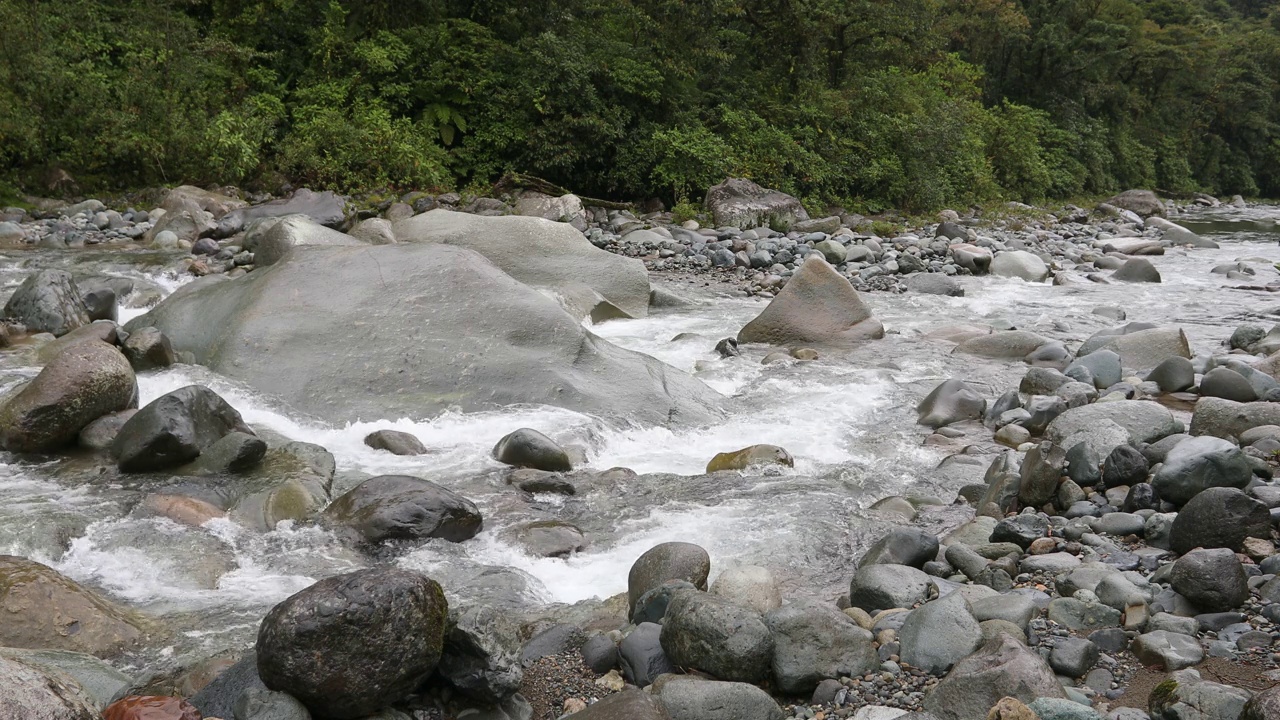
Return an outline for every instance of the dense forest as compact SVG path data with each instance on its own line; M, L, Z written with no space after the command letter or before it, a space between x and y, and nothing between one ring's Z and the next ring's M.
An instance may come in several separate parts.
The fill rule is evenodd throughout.
M1138 187L1280 197L1280 3L1259 0L0 0L0 186L45 194L72 186L81 193L191 181L276 189L286 183L360 191L485 187L508 170L533 173L592 197L694 201L725 175L747 176L820 205L914 210L1001 199L1031 202Z

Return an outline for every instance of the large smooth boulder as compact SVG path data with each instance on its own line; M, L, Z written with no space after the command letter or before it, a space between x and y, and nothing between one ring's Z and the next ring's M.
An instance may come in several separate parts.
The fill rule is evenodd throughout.
M685 676L667 676L654 685L658 697L672 720L783 720L786 716L780 706L767 692L756 686L739 682L724 682Z
M1100 457L1106 457L1114 447L1122 442L1152 442L1179 431L1180 424L1168 409L1153 401L1125 400L1090 404L1068 409L1049 423L1045 431L1046 438L1069 450L1078 442L1084 440L1107 422L1113 423L1124 431L1126 438L1105 448L1095 445L1091 447Z
M778 446L765 444L757 444L734 451L716 453L706 466L706 472L710 473L726 471L743 471L774 466L794 467L794 459L788 451Z
M939 384L916 407L918 424L935 428L966 420L982 418L987 406L987 401L977 389L962 380L950 379Z
M1111 336L1098 349L1110 350L1119 354L1123 367L1144 370L1156 367L1170 358L1191 358L1191 353L1185 332L1180 328L1152 328Z
M953 592L945 596L927 603L910 613L898 634L901 645L900 659L907 664L933 674L943 674L960 660L977 650L982 645L983 633L978 621L973 617L968 601L961 592Z
M320 717L343 719L364 717L402 699L418 688L435 669L441 656L448 608L442 589L435 581L419 573L390 568L373 568L325 579L299 592L274 607L261 622L256 648L258 671L266 687L293 695Z
M178 389L160 397L138 410L120 429L112 445L112 452L121 470L128 472L149 472L174 467L193 460L232 431L252 435L253 431L244 423L239 413L206 386L192 385Z
M959 661L924 699L924 708L941 720L969 720L986 717L987 711L1005 697L1012 697L1027 704L1038 698L1065 698L1066 694L1047 662L1036 652L1006 633L1001 633L976 652Z
M139 643L144 637L144 622L140 617L76 583L45 565L14 556L0 555L0 646L33 649L50 649L80 652L100 657L112 657Z
M829 605L814 602L791 603L765 615L765 622L774 639L773 672L779 691L794 695L808 695L822 680L858 676L874 670L879 664L870 632L860 627L848 616Z
M637 318L647 316L651 289L643 262L608 252L592 245L581 232L569 225L534 217L514 216L489 217L438 209L395 223L394 232L398 242L453 245L478 252L507 274L526 285L553 293L566 309L578 319L589 317L597 321L619 316Z
M1042 282L1049 274L1049 269L1041 258L1033 253L1019 250L1002 252L996 255L990 265L990 274L998 276L1019 278L1028 282Z
M937 536L929 532L915 528L895 528L887 533L872 545L859 561L859 567L880 564L903 565L921 569L925 563L936 558L939 550L939 542Z
M71 274L62 270L42 270L28 276L8 300L4 309L5 317L16 319L32 332L48 332L58 337L91 322L89 312Z
M366 480L333 502L323 513L330 521L354 530L364 542L374 544L389 540L420 540L430 538L439 538L459 543L475 536L484 527L480 511L472 502L445 487L421 478L402 475L383 475Z
M130 334L120 348L136 372L171 366L177 361L171 343L157 328L139 328Z
M1232 487L1213 487L1200 492L1184 505L1175 517L1170 534L1170 549L1179 554L1185 553L1197 547L1212 548L1225 548L1242 553L1244 541L1249 537L1271 539L1271 517L1267 505Z
M898 608L909 608L926 599L931 580L922 570L902 565L876 564L862 566L856 571L850 585L850 605L869 612Z
M1157 630L1140 635L1131 642L1130 650L1143 664L1154 666L1172 672L1196 665L1204 659L1204 651L1196 638L1164 630Z
M234 280L197 281L183 287L127 328L156 326L168 336L176 350L192 353L196 362L282 399L301 410L333 422L403 417L426 418L452 407L471 412L516 404L546 404L643 423L702 422L714 418L719 396L697 380L646 355L618 348L589 332L553 300L508 276L473 250L433 243L353 247L296 248L282 262Z
M1151 483L1161 498L1177 505L1183 505L1206 489L1215 487L1232 488L1243 488L1250 480L1252 472L1246 456L1241 449L1229 441L1214 437L1203 436L1184 439L1169 451Z
M99 720L98 708L73 678L55 670L29 663L19 659L0 656L0 711L3 717L19 720Z
M779 191L764 188L749 180L741 178L730 178L708 189L704 202L704 208L711 213L716 226L732 226L744 229L767 227L786 232L797 222L810 219L808 213L798 199Z
M1125 210L1128 210L1144 218L1152 216L1164 217L1166 210L1164 204L1156 194L1149 190L1132 189L1121 192L1107 200L1106 204Z
M642 688L648 686L659 676L666 673L675 673L676 669L662 650L660 638L662 630L660 623L642 622L622 640L617 649L620 665L624 678L630 683Z
M644 553L633 564L628 575L628 591L629 613L635 611L638 600L647 593L672 580L687 581L700 590L706 590L710 568L710 558L705 549L691 543L669 542L657 545Z
M1280 424L1280 403L1264 402L1241 403L1219 398L1201 398L1196 403L1188 432L1193 436L1208 435L1220 438L1228 438L1237 437L1244 432L1255 427Z
M81 430L102 416L136 406L137 386L133 370L118 349L97 340L78 343L67 348L46 365L36 377L0 407L0 447L15 452L49 452L74 444Z
M738 332L738 342L750 342L786 346L848 346L883 337L884 330L847 279L834 270L820 255L815 253L810 255L763 311Z
M1242 374L1226 367L1217 367L1205 374L1202 379L1199 386L1200 396L1220 398L1241 403L1246 403L1258 400L1258 393Z
M700 670L722 680L753 683L763 681L771 671L774 648L774 640L761 615L756 611L736 605L715 595L694 591L676 593L669 606L663 624L661 644L666 655L675 666Z
M1242 564L1231 550L1223 548L1211 549L1198 549L1188 552L1175 562L1169 576L1169 580L1174 590L1203 612L1225 612L1233 610L1242 605L1249 596L1249 589Z
M233 209L219 219L217 233L221 237L227 237L248 226L252 221L267 218L277 218L292 215L303 215L315 223L332 228L341 226L347 220L347 202L345 198L331 191L316 192L303 188L295 191L292 196L253 206Z
M254 251L254 263L256 267L265 267L276 263L295 247L304 246L357 246L363 244L359 239L318 224L303 216L282 217L259 236Z
M544 434L528 428L523 428L512 432L500 439L493 449L491 454L494 459L511 466L553 472L572 470L567 452Z
M1135 283L1160 283L1162 279L1160 273L1148 259L1140 257L1127 259L1112 275L1112 279L1124 282Z
M960 354L967 354L996 359L1020 359L1048 343L1048 339L1030 331L1010 330L972 337L957 345L953 352Z

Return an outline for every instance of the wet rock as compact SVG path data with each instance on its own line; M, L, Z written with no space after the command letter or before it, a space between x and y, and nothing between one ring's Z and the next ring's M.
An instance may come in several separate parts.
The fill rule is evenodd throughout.
M647 622L661 622L673 597L679 592L685 590L698 590L692 583L682 580L669 580L645 593L636 601L635 608L632 614L632 622L637 624Z
M311 720L311 716L305 705L286 693L257 688L252 688L245 691L236 701L233 711L233 717L225 720Z
M430 538L440 538L454 542L462 542L475 536L483 527L482 515L473 503L441 485L416 477L401 475L385 475L368 479L334 501L325 511L325 517L334 523L353 529L364 542L374 544L389 540L420 540Z
M389 568L375 568L324 579L275 606L261 622L256 649L259 672L266 687L289 693L321 716L341 719L362 717L400 700L413 691L434 671L441 657L448 607L439 584L422 574Z
M519 660L522 644L519 623L508 614L488 606L476 606L460 611L456 610L451 613L438 673L456 689L474 700L491 705L499 703L516 693L523 679L523 669Z
M624 638L618 649L621 668L626 681L641 688L648 686L662 674L676 672L676 668L667 657L661 646L662 624L643 622Z
M140 617L83 587L45 565L14 556L0 555L0 624L0 645L15 648L64 650L84 653L104 658L117 655L144 639L144 623Z
M853 576L850 589L850 605L870 613L893 608L909 608L926 599L931 581L928 575L915 568L900 565L879 564L860 567Z
M74 344L60 353L42 369L38 376L0 407L0 445L13 452L46 452L60 449L75 442L79 433L93 421L107 414L124 410L136 405L137 387L133 371L121 353L113 347L95 340Z
M572 469L567 453L552 440L536 430L523 428L504 436L493 449L492 457L500 462L517 467L524 467L547 471L568 471Z
M142 408L122 426L112 446L112 452L124 472L145 472L170 468L190 461L227 434L234 431L253 434L236 411L214 392L203 386L192 385L171 392L158 398Z
M1107 456L1103 469L1103 480L1107 488L1114 488L1122 486L1131 486L1144 481L1148 478L1149 463L1139 450L1129 445L1119 445Z
M1025 506L1039 507L1050 501L1056 495L1060 480L1066 473L1066 454L1062 448L1050 442L1043 442L1028 451L1021 466L1018 498ZM1026 539L1027 545L1035 538Z
M694 544L678 542L670 542L657 545L644 553L632 566L628 575L628 590L629 612L634 612L641 596L670 580L681 580L692 583L699 590L705 590L710 569L710 557L704 549Z
M118 700L103 711L103 720L201 720L201 715L196 708L181 698L169 696L147 696L131 695Z
M1046 517L1036 514L1021 514L1002 520L997 524L991 535L992 542L1010 542L1025 550L1029 547L1031 543L1047 534L1049 529L1049 522Z
M722 682L692 677L668 676L654 685L660 700L672 720L783 720L786 716L778 704L767 692L750 684L739 682Z
M1186 553L1174 563L1169 579L1174 590L1204 612L1223 612L1232 610L1242 605L1250 595L1243 567L1233 552L1226 549L1197 549Z
M91 655L76 652L53 650L30 650L1 648L0 659L11 660L48 673L51 677L63 675L71 678L95 708L101 709L112 703L113 699L134 684L134 680L102 660ZM0 689L0 699L4 695Z
M905 284L910 291L925 294L959 297L964 297L964 289L956 279L941 273L917 273L907 277Z
M669 607L664 622L661 643L668 658L677 666L697 669L724 680L744 682L759 682L767 676L771 667L774 644L772 636L759 613L706 593L686 592L675 595Z
M1006 251L996 255L990 265L990 273L997 276L1014 277L1030 282L1042 282L1049 274L1049 270L1042 259L1035 254L1025 251Z
M1175 356L1166 359L1158 365L1146 376L1146 380L1156 382L1160 390L1166 393L1179 392L1193 387L1195 383L1194 369L1189 359Z
M779 689L786 694L809 694L821 680L858 676L874 670L879 664L870 632L860 627L846 615L829 606L813 602L789 604L766 615L765 622L774 639L773 673Z
M888 532L869 548L860 561L859 566L880 564L903 565L921 569L925 563L936 558L940 546L936 535L914 528L898 528Z
M916 406L918 416L917 423L926 426L935 428L966 420L981 418L988 404L979 391L962 380L950 379L940 384Z
M1012 697L1024 703L1031 702L1040 697L1065 698L1065 693L1048 664L1037 653L1007 634L990 641L978 651L959 661L934 689L925 696L924 708L941 720L969 720L973 718L986 717L988 710L1005 697Z
M1214 437L1203 436L1186 439L1174 446L1167 454L1162 465L1154 475L1151 483L1161 498L1177 505L1183 505L1205 489L1214 487L1233 488L1243 488L1251 478L1252 473L1244 453L1231 442Z
M1112 279L1133 283L1161 283L1161 277L1159 272L1150 261L1140 257L1136 257L1125 261L1112 275Z
M737 604L764 614L781 607L782 603L781 593L778 582L771 572L764 568L755 566L738 566L725 569L710 586L709 592Z
M42 270L28 276L6 303L3 315L20 321L30 332L47 332L59 337L91 322L90 314L70 273L60 270Z
M165 517L179 523L194 527L198 527L211 520L225 517L226 513L219 508L205 501L180 495L164 494L153 494L146 497L140 507L140 514Z
M258 675L256 659L256 653L251 650L229 667L222 671L188 700L206 717L233 718L237 701L245 694L252 691L269 692Z
M239 473L252 469L262 462L268 450L266 442L256 436L237 431L232 431L205 449L189 470L195 474L210 474Z
M1181 554L1198 547L1211 548L1227 548L1236 552L1242 552L1247 537L1269 539L1271 534L1271 518L1266 505L1234 488L1215 487L1207 489L1193 497L1181 510L1174 520L1170 536L1170 549Z
M741 329L737 336L739 342L791 346L848 346L883 337L884 330L846 278L838 273L817 254L811 254L762 313Z
M1091 641L1081 638L1062 638L1057 640L1049 657L1049 663L1055 672L1066 677L1076 678L1083 677L1094 665L1098 661L1100 654L1099 648Z
M387 451L400 456L413 456L427 454L427 449L417 437L409 433L386 429L382 429L369 434L364 439L364 444L374 449Z
M1258 426L1280 424L1280 403L1263 402L1239 403L1219 398L1202 398L1196 403L1189 431L1190 435L1206 435L1221 438L1238 437L1241 433Z
M1245 404L1259 399L1256 392L1243 375L1225 367L1219 367L1209 371L1203 376L1199 389L1200 394L1205 397L1215 397Z
M132 367L138 372L154 369L168 367L176 363L176 355L168 338L159 330L153 327L146 327L133 330L120 348Z
M81 689L74 679L62 673L26 663L16 659L0 656L0 706L16 720L98 720L99 716L97 708Z
M933 674L942 674L963 658L978 649L982 642L982 631L977 620L972 616L968 602L961 593L955 592L927 603L911 612L898 634L903 662Z
M1204 658L1204 653L1199 643L1195 638L1164 631L1153 631L1139 636L1132 641L1129 649L1143 664L1161 667L1171 672L1199 664Z
M773 465L789 467L794 467L794 458L784 449L775 445L760 444L750 446L736 451L718 453L709 461L706 469L707 473L736 470L745 470Z
M526 552L536 557L566 557L587 547L587 540L581 529L569 523L552 520L526 523L517 526L512 530L515 540Z
M761 227L768 227L781 231L789 230L795 223L810 219L802 204L795 198L775 190L766 189L749 180L740 178L732 178L709 188L703 206L712 214L715 224L720 227L731 226L746 229Z

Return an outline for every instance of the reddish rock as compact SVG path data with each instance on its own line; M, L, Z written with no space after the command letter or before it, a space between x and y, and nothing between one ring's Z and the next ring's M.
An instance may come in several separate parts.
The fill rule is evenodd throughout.
M103 711L103 720L202 720L202 716L197 709L181 698L166 696L134 696L125 697L109 706Z

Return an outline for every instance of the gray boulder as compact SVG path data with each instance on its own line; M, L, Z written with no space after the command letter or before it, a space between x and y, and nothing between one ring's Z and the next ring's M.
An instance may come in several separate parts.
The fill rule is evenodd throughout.
M811 219L799 200L782 192L766 189L749 180L741 178L730 178L708 189L703 206L711 214L716 225L720 227L731 226L743 229L766 227L785 232L798 222Z
M1200 395L1204 397L1215 397L1241 403L1246 403L1258 400L1258 394L1243 375L1226 367L1218 367L1210 371L1203 376L1199 388Z
M959 354L967 354L996 359L1021 359L1049 342L1046 338L1028 331L1010 330L972 337L957 345L953 352Z
M1102 337L1099 347L1089 348L1089 352L1101 349L1111 350L1119 354L1124 367L1142 370L1155 367L1171 357L1191 358L1191 354L1185 333L1179 327L1161 328L1146 327L1136 324L1130 324L1127 328L1137 325L1141 328ZM1079 355L1087 355L1086 348L1082 346Z
M418 688L435 669L441 657L448 607L439 584L419 573L389 568L375 568L324 579L275 606L261 622L256 648L258 671L267 688L286 692L301 701L316 714L341 720L361 718L400 700Z
M4 316L21 322L30 332L47 332L59 337L92 321L71 273L60 270L42 270L28 276L8 300L4 310Z
M705 590L710 569L710 558L705 549L691 543L669 542L657 545L644 553L633 564L628 573L628 590L629 612L634 613L642 596L672 580L679 580L691 583L697 590Z
M1049 657L1049 664L1056 673L1072 678L1084 677L1098 660L1100 655L1099 648L1093 643L1086 639L1069 637L1057 639Z
M969 603L961 592L955 592L925 604L911 612L899 632L901 647L900 655L903 662L932 674L943 674L962 659L977 650L982 643L983 633L978 621L971 614Z
M734 603L754 610L762 614L772 611L782 606L781 592L778 581L767 568L757 566L741 565L728 568L721 572L708 590L711 594L720 596Z
M1179 554L1185 553L1197 547L1212 548L1226 548L1235 552L1242 552L1244 541L1249 538L1271 539L1271 517L1267 506L1236 488L1214 487L1200 492L1184 505L1175 518L1170 533L1170 549Z
M811 254L760 314L740 330L737 336L738 342L747 343L751 342L785 346L827 346L844 347L883 337L884 330L846 278L837 273L819 254Z
M681 592L673 598L664 620L661 644L667 656L676 666L700 670L720 679L738 682L759 682L766 678L771 670L774 648L774 640L761 615L755 611L735 605L717 596L699 592Z
M1154 192L1147 190L1139 190L1135 189L1124 191L1107 200L1106 204L1135 213L1142 218L1153 216L1164 217L1166 210L1164 204Z
M423 540L429 538L440 538L453 542L461 542L476 536L483 527L482 515L473 503L445 487L423 479L401 475L385 475L367 479L334 501L324 512L325 517L335 524L354 530L365 543L376 544L388 540Z
M28 650L9 648L0 648L0 660L11 660L46 672L52 677L64 675L72 679L96 709L101 710L108 706L116 696L133 685L134 680L99 658L83 653L55 650ZM4 690L0 689L0 698Z
M535 430L523 428L512 432L500 439L493 449L491 454L494 459L510 466L555 472L572 470L567 452L549 438Z
M216 234L220 237L228 237L249 226L253 221L268 218L278 218L293 215L303 215L316 224L336 229L347 221L347 199L331 191L314 192L308 189L297 189L290 197L248 207L231 209L219 219Z
M1141 634L1130 643L1130 650L1143 664L1161 667L1171 672L1179 670L1199 664L1204 658L1204 652L1196 638L1161 630Z
M1195 385L1194 369L1191 363L1186 357L1168 357L1148 373L1145 379L1156 383L1160 390L1167 393L1177 392L1189 389Z
M1168 452L1162 465L1154 475L1151 483L1161 498L1177 505L1183 505L1205 489L1214 487L1233 488L1244 488L1253 474L1243 451L1229 441L1214 437L1193 437L1181 441Z
M311 720L311 715L306 706L288 694L259 688L249 688L244 691L236 701L232 709L232 717L226 720Z
M1002 252L996 255L990 265L990 274L999 276L1019 278L1028 282L1041 282L1049 275L1049 270L1042 259L1033 253L1018 250Z
M765 691L753 685L739 682L723 682L685 676L668 676L654 685L656 693L671 720L783 720L786 716L775 700Z
M1061 447L1050 442L1042 442L1028 451L1021 464L1018 498L1026 506L1041 507L1056 495L1061 478L1066 475L1067 465L1067 455Z
M1112 275L1113 279L1125 282L1136 283L1161 283L1161 276L1159 272L1149 260L1139 257L1127 259Z
M532 288L522 285L469 249L433 244L299 248L279 263L231 281L199 281L184 286L127 328L154 326L164 331L178 351L191 352L197 362L281 398L296 408L334 422L402 416L427 417L451 407L472 411L517 404L548 404L601 415L655 423L708 421L720 397L700 382L648 356L619 348L592 334L554 302ZM359 348L359 352L334 353L333 348ZM391 303L387 298L414 298Z
M642 688L646 687L663 674L676 672L676 668L667 657L661 646L662 625L650 622L642 622L624 638L618 648L618 654L623 675L627 682Z
M869 612L897 608L909 608L926 599L931 581L928 575L918 569L902 565L877 564L860 567L854 574L850 588L850 605Z
M860 627L848 616L830 606L813 602L790 604L766 614L765 622L774 639L773 674L779 690L786 694L803 695L811 693L821 680L855 677L877 669L879 662L870 632Z
M1071 438L1083 438L1095 432L1107 422L1114 423L1128 435L1127 441L1138 442L1152 442L1179 431L1180 425L1168 409L1155 402L1135 400L1101 402L1068 409L1048 424L1045 433L1045 438L1069 449L1075 445ZM1106 457L1118 442L1104 449L1094 446L1100 457Z
M121 349L131 366L138 372L172 366L176 361L176 356L169 340L160 330L152 327L145 327L134 330L122 344Z
M178 466L194 459L223 437L234 431L252 435L252 431L243 421L238 412L206 386L193 385L181 388L158 398L142 408L123 425L112 444L112 451L121 470L128 472L150 472Z
M386 429L381 429L367 435L363 441L366 446L374 449L387 451L399 456L416 456L425 454L429 451L416 436L409 433Z
M59 671L29 663L19 659L0 656L0 705L15 720L96 720L100 717L97 707L73 678Z
M1244 706L1238 720L1273 720L1280 716L1280 685L1276 685L1254 695Z
M1032 702L1037 698L1065 698L1066 694L1050 667L1040 655L1008 634L1002 633L979 650L958 662L924 699L924 709L941 720L969 720L986 717L987 711L1004 697L1012 697L1024 703Z
M1204 612L1227 612L1241 606L1250 595L1243 567L1232 551L1220 548L1216 549L1199 549L1188 552L1174 563L1169 579L1174 590Z
M258 267L270 266L278 262L296 247L311 246L357 246L365 244L354 237L320 225L302 216L288 216L272 222L267 230L259 235L254 250L254 264Z
M916 410L918 416L917 423L926 426L935 428L966 420L982 418L987 405L986 400L977 389L962 380L950 379L940 384L917 405Z
M903 565L921 569L925 563L936 558L940 546L937 536L925 531L914 528L897 528L890 531L871 546L860 560L859 567L878 564Z
M573 715L574 720L672 720L658 699L650 694L631 687L619 693L607 696Z
M905 283L908 289L915 293L959 297L964 297L964 289L956 279L941 273L917 273L907 277Z
M75 344L65 349L49 362L34 379L8 398L0 408L0 447L13 452L49 452L74 444L80 432L88 425L102 416L136 406L137 388L135 376L126 359L115 347L93 340Z
M466 248L478 252L503 271L521 283L550 292L572 316L580 320L588 316L597 322L618 317L638 318L647 316L651 289L643 262L608 252L592 245L581 232L569 225L534 217L514 216L488 217L437 209L396 223L393 230L399 243L442 244Z
M1123 376L1123 370L1120 356L1115 352L1104 349L1082 356L1071 363L1063 373L1068 377L1075 377L1072 371L1080 367L1087 371L1089 379L1080 381L1091 382L1097 389L1105 389L1120 382Z
M1238 437L1242 433L1255 427L1280 424L1280 403L1262 402L1241 403L1219 398L1201 398L1195 406L1189 430L1190 435L1206 435L1222 438Z
M463 610L454 609L450 613L437 673L454 688L473 700L489 705L499 704L517 692L524 678L520 657L523 644L520 623L510 613L487 606L474 606Z

